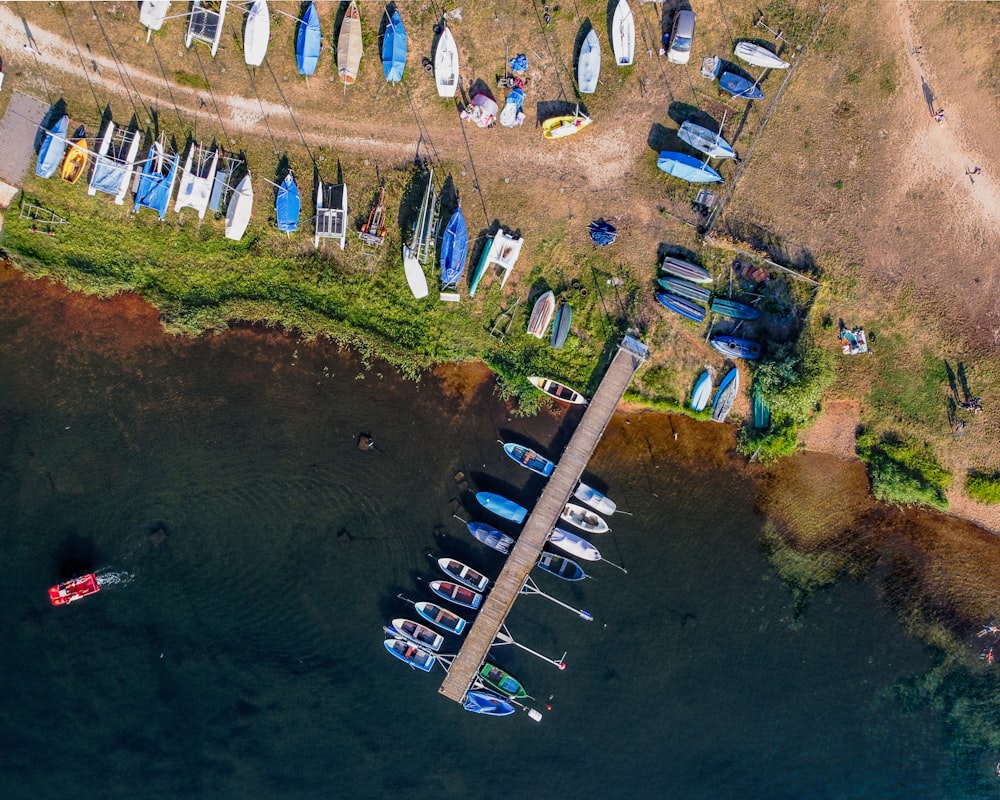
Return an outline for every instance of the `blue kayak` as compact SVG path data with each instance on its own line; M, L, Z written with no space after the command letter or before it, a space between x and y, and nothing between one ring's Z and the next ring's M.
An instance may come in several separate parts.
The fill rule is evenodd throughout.
M659 155L657 163L658 168L674 177L684 180L690 183L723 183L723 177L705 162L688 154L671 151L662 151Z
M403 76L408 49L407 34L398 11L394 9L387 22L383 37L383 41L381 55L385 77L388 82L395 83L401 81Z
M527 509L497 494L486 492L480 492L476 494L477 501L484 507L500 517L519 524L523 522L527 514Z
M317 66L321 48L322 37L319 16L314 3L310 3L299 25L296 48L296 56L299 73L307 77L315 73Z
M706 311L704 307L693 301L679 296L664 292L656 293L656 298L663 306L687 319L697 322L703 321L706 315Z
M549 477L554 469L555 464L531 449L514 443L505 443L502 448L509 457L520 465L544 477Z
M712 376L710 370L705 370L697 381L692 391L691 400L691 408L695 411L700 411L704 410L711 396L712 390Z
M750 100L759 100L765 97L759 86L742 76L729 72L725 72L720 76L719 81L720 87L735 97Z
M68 145L67 134L68 116L64 115L59 119L51 130L47 130L40 147L36 168L36 176L46 179L52 177L60 167Z
M505 716L515 713L515 708L512 703L489 692L477 690L467 692L463 705L465 710L479 714L497 716Z

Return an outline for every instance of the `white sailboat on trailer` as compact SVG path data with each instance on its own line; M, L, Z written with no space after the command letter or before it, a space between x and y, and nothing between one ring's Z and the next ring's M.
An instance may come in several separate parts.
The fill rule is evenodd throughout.
M422 266L431 260L435 249L438 214L438 207L433 180L433 168L428 173L427 184L417 219L414 224L410 245L403 245L403 260L406 279L414 297L418 299L428 296L429 291L426 276Z

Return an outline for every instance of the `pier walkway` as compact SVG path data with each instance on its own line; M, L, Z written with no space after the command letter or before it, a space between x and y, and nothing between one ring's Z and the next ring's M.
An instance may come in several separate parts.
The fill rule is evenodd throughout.
M601 438L615 410L636 371L649 355L646 347L630 336L626 336L587 408L577 428L557 464L494 585L477 616L439 691L454 702L462 703L472 682L476 677L530 572L536 564L542 550Z

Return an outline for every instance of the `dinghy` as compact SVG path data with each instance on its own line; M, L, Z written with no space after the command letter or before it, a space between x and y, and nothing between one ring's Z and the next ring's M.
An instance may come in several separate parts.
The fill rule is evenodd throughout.
M250 66L260 66L265 58L270 38L270 32L271 28L269 12L266 0L255 0L247 13L244 35L244 53L245 63Z
M140 7L140 23L147 28L147 42L148 42L152 32L160 30L164 21L171 4L169 0L143 0Z
M750 42L738 42L734 49L734 55L750 65L767 69L788 69L791 65L763 46Z
M471 690L466 693L463 703L463 708L468 711L479 714L494 716L506 716L515 713L515 708L512 703L487 691L477 690Z
M363 51L360 15L356 2L352 0L343 18L337 42L337 55L338 75L345 86L353 84L356 80Z
M479 541L505 555L509 554L510 546L514 544L514 539L493 526L482 522L473 521L467 523L467 527L470 533Z
M276 215L278 229L289 234L297 230L300 212L300 194L292 173L290 169L279 186L276 195Z
M600 513L610 515L614 514L617 508L616 503L593 487L581 482L576 488L574 492L574 497L583 502Z
M50 130L46 130L39 151L36 167L36 176L47 179L55 175L63 161L68 143L67 137L68 115L63 115Z
M476 494L477 501L485 508L502 518L519 524L523 522L527 514L527 509L500 495L488 492L480 492Z
M404 72L408 45L408 39L406 31L398 11L394 8L387 22L383 37L381 55L386 82L396 83L402 80Z
M88 188L88 195L94 196L98 191L114 195L116 205L123 205L125 196L128 191L134 165L140 143L139 132L118 129L113 121L109 121L95 156L94 166Z
M415 609L421 617L445 631L459 635L463 633L467 625L466 620L450 611L430 602L422 601L414 603Z
M540 391L555 399L565 403L582 405L587 403L587 399L578 392L569 387L554 380L538 376L530 376L526 379Z
M428 173L427 184L418 215L414 223L410 244L403 244L403 255L404 273L411 292L416 300L427 296L429 292L426 276L423 270L423 263L431 263L438 224L436 193L433 182L433 168Z
M601 555L598 549L592 544L581 537L556 527L549 539L549 543L578 558L589 561L597 561L601 559Z
M157 211L161 220L166 218L180 157L177 153L168 157L161 142L154 142L149 151L141 173L135 196L134 213L142 206Z
M714 169L701 160L687 154L673 151L661 151L657 163L658 168L670 175L690 183L722 183L724 178Z
M627 0L618 0L612 18L609 31L616 62L619 66L628 66L633 64L635 44L635 23L631 8Z
M61 174L62 179L74 185L81 175L85 172L89 158L89 149L85 135L85 128L81 125L74 135L62 167Z
M588 533L597 534L608 532L610 528L608 524L604 519L594 512L577 504L567 502L559 518L581 529Z
M440 634L425 626L404 618L394 618L386 632L394 635L401 636L433 652L438 652L444 641L444 637Z
M655 296L656 300L666 308L689 320L699 323L703 321L707 313L705 308L699 304L689 299L672 294L668 292L658 292Z
M425 650L413 642L403 637L387 636L384 641L384 645L388 652L414 669L425 672L430 672L434 665L436 658L434 654Z
M531 449L515 443L505 443L502 448L510 458L520 465L544 477L549 477L555 468L555 464Z
M213 3L206 0L194 0L189 17L189 24L185 40L185 46L188 50L195 41L201 41L209 46L213 59L216 55L221 38L224 19L228 0L219 0Z
M226 214L225 231L225 238L238 241L243 237L251 217L253 201L253 192L250 173L247 172L235 189L228 206Z
M314 3L311 2L307 8L298 28L296 50L296 54L298 70L301 75L308 77L314 74L316 70L321 49L322 37L319 16Z
M739 387L739 370L734 366L724 377L721 382L713 405L712 420L718 422L723 422L730 412L737 396Z
M706 369L696 382L692 392L690 405L692 410L700 412L706 407L711 396L712 388L712 372Z
M180 178L177 195L174 205L174 211L178 213L185 208L192 208L197 211L199 219L203 219L209 203L219 158L219 151L217 147L209 151L199 144L192 143L189 149L184 168Z
M595 93L600 73L600 58L601 54L599 40L592 26L581 47L577 69L577 77L580 94Z
M456 42L448 26L444 25L435 53L434 68L435 80L439 97L451 98L455 96L458 87L459 57Z
M537 567L566 581L578 581L587 577L583 569L570 558L544 551L540 556Z
M569 333L572 320L573 311L571 305L563 301L556 312L552 328L552 333L550 339L550 347L554 349L562 349L565 343Z
M449 581L433 580L428 585L434 593L457 604L476 610L482 602L482 595L466 586Z
M704 303L708 302L711 296L711 291L703 286L698 285L682 278L674 277L659 278L657 282L663 289L676 295L687 298L696 302Z
M756 308L743 303L723 298L715 298L711 301L710 310L713 312L732 319L753 320L760 317L760 311Z
M712 276L708 271L701 267L684 260L671 256L665 256L661 264L660 270L699 284L709 284L713 282Z
M742 358L748 360L755 360L760 357L762 350L761 344L753 340L732 336L720 336L710 339L711 346L725 355L735 358Z
M521 682L507 671L487 661L483 663L479 673L479 679L488 687L496 691L505 697L519 700L532 699Z
M575 113L570 115L562 115L546 119L541 125L544 139L557 139L572 135L591 124L592 120L589 116L580 113L578 108Z
M459 283L464 272L467 257L468 241L468 234L465 220L460 208L456 208L448 222L441 240L440 265L441 270L440 283L440 297L441 301L458 302L460 298L458 291Z
M442 556L437 562L440 569L448 576L477 592L483 592L489 582L489 578L459 561Z
M720 76L719 81L720 87L735 97L750 100L759 100L764 98L764 93L757 84L742 76L729 72L725 72Z
M540 339L544 338L548 330L555 309L555 296L553 291L549 290L540 296L536 301L529 319L527 330L528 335Z
M686 120L681 126L678 132L678 137L687 144L711 158L726 159L736 159L736 154L733 148L721 135Z

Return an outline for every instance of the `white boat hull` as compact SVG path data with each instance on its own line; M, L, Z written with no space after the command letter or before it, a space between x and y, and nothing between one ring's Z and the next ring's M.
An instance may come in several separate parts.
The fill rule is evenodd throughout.
M434 69L436 85L439 96L449 98L455 97L458 86L459 63L457 46L450 29L446 26L442 31L435 54Z
M583 539L560 528L555 528L549 540L552 545L578 558L589 561L597 561L601 559L601 554L595 546Z
M236 188L227 210L225 228L225 238L238 241L243 237L251 217L253 201L253 193L250 174L248 172Z
M247 15L244 37L244 55L246 64L250 66L260 66L265 58L269 43L271 26L269 12L266 0L255 0Z
M785 61L769 50L759 45L749 42L739 42L734 49L734 55L752 66L768 69L786 69L790 68L790 63Z
M427 296L429 292L426 276L419 262L412 251L408 246L404 245L403 250L403 256L404 270L407 282L412 293L417 300Z
M583 42L579 56L577 73L579 90L582 94L595 93L600 73L600 60L601 54L599 41L596 33L592 28Z
M611 25L611 38L613 51L617 66L628 66L633 63L635 46L635 23L631 8L627 0L619 0L614 12Z

